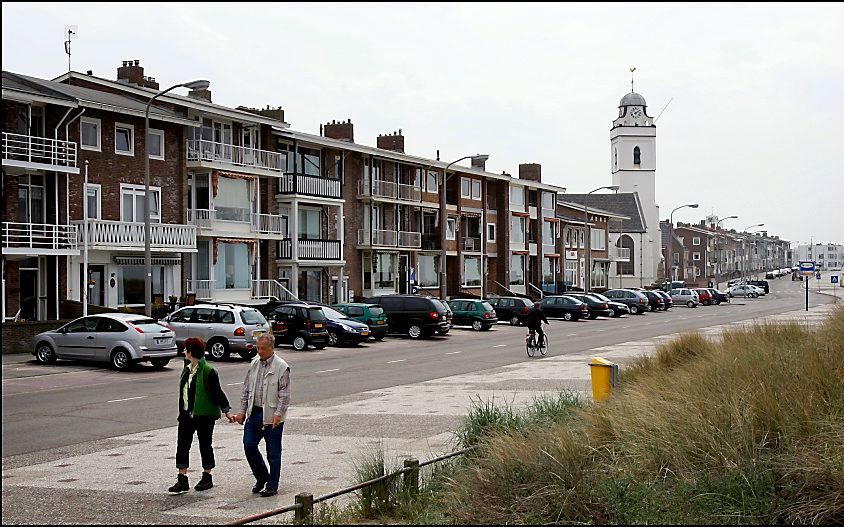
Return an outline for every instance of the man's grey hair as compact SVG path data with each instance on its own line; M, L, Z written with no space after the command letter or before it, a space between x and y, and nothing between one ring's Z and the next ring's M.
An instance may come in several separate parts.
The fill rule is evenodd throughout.
M263 340L268 340L271 347L275 347L275 341L274 336L268 333L263 333L257 337L256 341L259 345Z

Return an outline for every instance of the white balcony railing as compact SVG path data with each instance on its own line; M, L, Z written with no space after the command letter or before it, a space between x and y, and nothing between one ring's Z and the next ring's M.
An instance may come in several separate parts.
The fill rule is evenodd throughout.
M367 196L387 198L391 198L395 199L397 196L397 184L393 182L378 180L369 181L365 180L361 180L359 183L359 197Z
M96 248L133 248L141 249L145 248L144 223L127 222L106 220L88 220L88 246ZM174 249L183 250L196 248L196 226L190 225L159 223L151 223L150 228L150 246L155 249ZM73 222L78 228L78 240L81 245L83 241L83 223L80 219Z
M187 161L194 161L217 162L242 167L248 167L278 172L282 172L286 167L286 160L279 152L275 152L204 140L188 140L186 149Z
M213 224L216 220L216 210L212 209L188 209L187 212L188 223L202 229L209 229L213 228Z
M31 164L45 165L44 169L66 172L78 173L77 162L77 146L75 142L3 132L2 137L2 160L4 166L23 166L24 163Z
M252 231L255 232L267 234L284 234L281 215L251 213L252 221Z
M371 231L363 229L358 229L358 241L359 245L366 245L389 246L393 247L397 246L397 239L398 231L390 230L375 230Z
M402 247L415 248L421 248L421 232L399 231L398 236L398 246Z
M45 252L62 253L66 254L78 252L77 237L77 226L71 225L37 224L30 223L2 222L2 248L4 254L24 251L36 253L40 250Z
M421 189L415 185L403 184L398 184L398 191L397 195L398 199L402 200L415 201L421 201Z
M322 197L338 199L342 199L341 179L316 176L317 175L285 173L279 180L279 194L294 194L317 197Z
M273 279L263 279L261 280L252 280L252 299L298 300L298 298L278 281Z
M205 279L203 280L187 280L188 292L196 293L196 299L201 300L211 300L215 286L214 280Z

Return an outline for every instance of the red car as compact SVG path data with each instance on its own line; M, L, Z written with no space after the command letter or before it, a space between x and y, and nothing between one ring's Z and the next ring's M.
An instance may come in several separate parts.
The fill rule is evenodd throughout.
M696 288L692 290L697 292L699 297L700 303L705 306L711 305L713 297L712 293L708 289L702 288Z

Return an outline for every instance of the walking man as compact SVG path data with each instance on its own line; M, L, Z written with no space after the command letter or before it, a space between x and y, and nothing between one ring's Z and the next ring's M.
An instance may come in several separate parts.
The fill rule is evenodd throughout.
M264 333L257 338L257 356L252 360L243 383L240 410L235 419L240 424L245 424L243 441L245 454L256 481L252 493L259 493L262 498L277 495L281 466L283 425L289 404L289 365L274 352L274 336ZM268 469L258 448L261 438L265 441Z

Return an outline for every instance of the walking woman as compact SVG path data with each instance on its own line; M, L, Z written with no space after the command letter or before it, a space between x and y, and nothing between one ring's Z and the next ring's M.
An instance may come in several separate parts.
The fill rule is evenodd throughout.
M176 484L169 488L170 493L182 493L190 490L187 472L189 465L189 454L195 432L198 438L203 470L202 477L194 488L197 492L213 488L211 471L215 466L212 440L215 423L224 413L231 423L235 420L230 411L229 402L221 387L217 372L204 358L206 344L199 338L188 338L185 342L185 367L180 377L178 431L176 462L178 473Z

